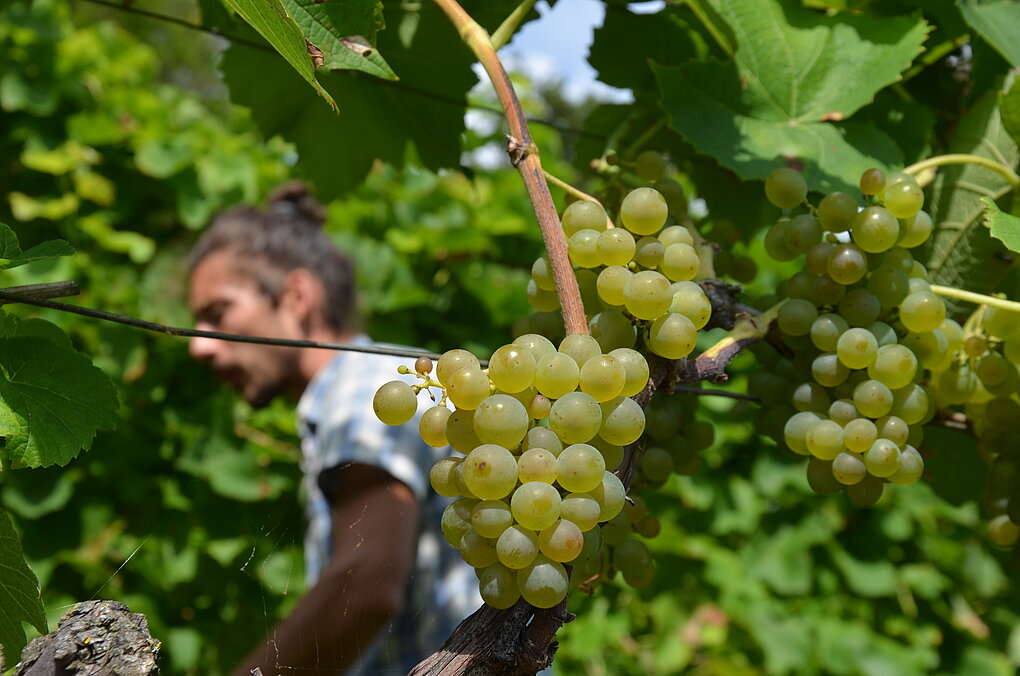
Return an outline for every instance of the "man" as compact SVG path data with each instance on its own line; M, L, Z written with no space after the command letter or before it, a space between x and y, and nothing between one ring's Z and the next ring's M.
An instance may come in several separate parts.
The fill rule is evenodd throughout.
M444 451L430 448L417 439L417 418L403 427L388 427L374 418L371 399L378 385L398 377L396 367L411 360L350 352L260 345L196 338L189 344L192 357L208 362L216 374L240 392L253 407L263 406L279 394L298 399L308 519L305 544L310 592L233 674L249 676L257 666L265 676L281 673L403 674L439 646L457 623L479 604L473 573L442 540L439 524L445 502L429 488L428 469ZM192 252L189 303L200 329L267 337L359 344L371 342L353 328L354 281L352 264L319 229L326 214L300 184L279 188L266 211L241 206L218 215Z

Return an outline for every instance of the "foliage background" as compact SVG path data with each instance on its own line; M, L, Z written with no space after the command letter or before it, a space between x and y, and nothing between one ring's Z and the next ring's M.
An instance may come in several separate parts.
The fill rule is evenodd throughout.
M466 67L470 59L432 6L388 9L379 47L403 82L399 88L349 73L333 73L325 83L341 104L340 123L276 55L90 4L43 1L8 6L0 23L1 220L15 226L24 247L57 236L78 249L74 257L6 272L6 285L74 278L84 291L74 302L175 325L189 324L183 297L187 247L213 212L237 201L256 202L279 181L302 174L330 201L330 232L359 262L365 328L378 339L439 350L463 345L485 357L529 311L522 289L541 244L523 190L512 170L485 171L459 153L501 140L498 124L487 134L463 129L463 104L491 108L495 103ZM985 478L972 440L947 433L928 435L934 455L927 484L894 491L871 511L809 492L799 463L756 434L752 404L689 396L684 405L715 425L715 440L694 477L676 477L651 501L665 528L652 545L660 572L650 590L608 585L592 598L573 596L577 620L563 629L555 670L565 674L1013 674L1020 665L1019 557L987 544L978 497ZM13 516L53 625L70 602L113 597L148 616L154 635L164 641L165 674L224 673L295 603L302 589L298 454L290 407L281 403L253 413L188 360L184 342L106 323L27 308L7 308L21 316L43 316L61 325L118 385L121 422L67 467L0 473L0 505ZM770 291L792 268L766 263L759 234L778 213L763 202L759 180L783 153L758 147L755 167L693 147L709 142L683 107L699 96L717 96L740 130L789 124L755 100L711 88L703 76L747 78L754 66L730 57L734 44L752 44L735 27L751 3L691 3L646 17L612 2L589 57L604 82L634 90L635 104L572 104L517 75L529 114L576 130L532 126L547 170L595 190L591 162L604 169L606 148L618 149L626 161L643 146L669 150L687 191L707 202L706 232L725 219L742 233L733 250L751 255L762 270L750 293ZM899 85L876 75L873 103L865 96L840 119L806 120L804 125L856 139L893 169L964 141L963 131L1007 149L1010 136L997 121L994 95L1017 56L980 37L951 2L808 3L836 8L863 33L884 24L894 69L913 75ZM1003 252L993 242L951 265L963 282L1013 290L1008 264L980 277L970 271ZM253 36L210 2L185 17L247 40ZM817 17L793 2L763 3L788 27L810 27ZM969 78L961 81L943 60L967 35L972 49ZM853 162L826 164L819 155L816 186L853 180ZM840 96L820 86L809 103L824 115L840 108ZM476 3L488 28L495 27L512 3ZM742 389L755 362L748 354L734 363L734 387ZM379 110L396 111L383 128L367 127L366 117ZM839 61L855 53L837 44L830 48ZM427 127L406 124L410 114L430 121ZM207 67L226 46L219 70ZM953 249L936 242L935 257ZM953 180L934 189L952 192Z

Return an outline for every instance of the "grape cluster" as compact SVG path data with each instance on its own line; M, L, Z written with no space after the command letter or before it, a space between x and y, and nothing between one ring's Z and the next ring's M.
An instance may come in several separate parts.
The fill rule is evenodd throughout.
M440 357L433 380L431 361L419 359L414 368L424 382L416 387L397 380L382 386L375 396L375 408L382 421L398 425L413 418L417 405L415 388L442 388L440 403L424 412L420 425L421 438L434 447L451 446L460 454L442 459L431 469L431 485L441 495L457 499L446 509L441 523L444 536L478 572L482 598L491 606L505 609L522 597L535 607L550 608L564 599L569 582L564 564L595 555L600 547L597 524L614 519L624 507L625 489L619 478L609 470L619 466L625 446L638 440L645 427L644 411L631 397L645 388L650 373L643 355L625 346L606 353L591 335L569 335L557 346L541 335L526 334L494 351L485 371L476 357L466 350L453 349Z
M644 187L630 191L620 203L619 216L624 228L611 227L605 209L598 202L583 200L571 203L563 213L562 224L568 243L568 254L574 268L592 334L604 351L635 347L640 335L648 351L668 359L688 357L696 345L698 331L709 322L712 304L696 281L702 267L702 247L695 232L682 225L667 225L671 210L667 200L656 188ZM539 312L552 312L560 307L548 258L542 257L535 261L527 290L528 301Z
M778 421L783 420L781 439L793 452L811 456L807 469L810 486L822 494L844 490L857 504L870 505L879 500L886 482L906 485L919 480L925 464L917 449L922 437L922 425L934 416L934 397L923 383L925 371L935 369L945 357L948 344L960 331L959 325L947 317L944 301L931 290L925 269L909 251L925 242L933 228L930 216L922 210L924 195L914 178L906 174L886 175L874 168L860 178L865 204L845 193L834 191L803 213L783 217L766 233L765 248L773 258L786 262L804 254L806 266L785 283L786 300L778 309L777 324L794 357L776 368L795 379L789 398L795 413L764 414L764 424L775 436ZM779 208L793 209L805 203L808 188L800 173L784 167L771 173L764 184L768 199ZM753 379L752 390L768 402L783 388L774 374Z

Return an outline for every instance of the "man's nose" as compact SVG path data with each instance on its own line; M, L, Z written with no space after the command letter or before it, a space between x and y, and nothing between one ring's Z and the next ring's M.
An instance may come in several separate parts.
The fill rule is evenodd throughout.
M220 340L202 336L190 338L189 347L189 353L192 358L198 361L209 361L214 357L219 347Z

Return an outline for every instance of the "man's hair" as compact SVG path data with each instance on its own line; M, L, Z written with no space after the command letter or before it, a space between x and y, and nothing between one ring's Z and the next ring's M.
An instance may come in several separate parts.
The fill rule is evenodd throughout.
M279 300L287 274L296 269L306 269L322 281L326 294L324 319L333 329L344 330L352 323L355 300L354 267L350 258L338 249L320 228L326 219L326 211L301 182L293 181L277 187L269 196L266 210L247 205L229 208L216 215L191 252L189 269L193 272L204 259L214 252L226 251L232 254L234 268L251 277L261 291L275 303Z

